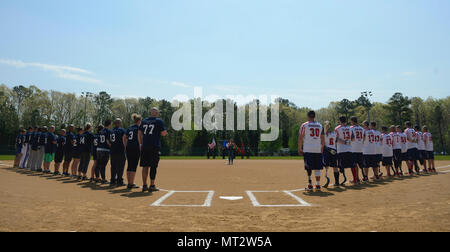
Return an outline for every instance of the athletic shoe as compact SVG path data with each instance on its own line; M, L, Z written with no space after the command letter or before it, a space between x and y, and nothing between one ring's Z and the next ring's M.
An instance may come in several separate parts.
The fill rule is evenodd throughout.
M85 181L89 179L85 176L84 176L80 179L83 181Z
M121 187L126 186L126 184L122 182L116 184L117 187Z
M319 191L321 190L321 186L320 185L316 185L315 189Z
M56 176L60 175L60 172L54 172L53 175Z
M42 172L43 170L39 168L40 169L36 169L37 172Z
M149 191L152 192L156 192L160 190L154 185L152 185L151 187L150 185Z
M106 180L101 180L101 184L107 184L110 183Z
M146 192L149 191L147 184L146 186L145 184L142 188L142 192Z
M141 188L135 184L129 184L128 186L127 184L127 189L131 190L132 189L136 189Z
M309 183L305 189L307 191L312 191L313 190L313 186L310 184Z

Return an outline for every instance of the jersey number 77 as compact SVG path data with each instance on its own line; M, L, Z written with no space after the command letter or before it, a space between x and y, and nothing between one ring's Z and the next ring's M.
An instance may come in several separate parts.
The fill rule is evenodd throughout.
M153 133L153 131L155 127L155 125L151 124L149 125L143 125L144 131L144 135L152 135Z

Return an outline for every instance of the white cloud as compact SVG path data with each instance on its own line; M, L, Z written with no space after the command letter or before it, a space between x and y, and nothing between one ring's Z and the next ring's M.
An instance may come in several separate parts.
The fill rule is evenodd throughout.
M74 67L57 65L53 65L41 63L25 62L18 60L0 59L0 64L12 66L19 68L23 68L32 67L40 69L45 71L49 71L55 73L58 78L78 81L99 84L103 82L98 79L91 77L93 73L87 70L79 68Z
M190 88L193 87L187 84L182 82L178 82L174 81L175 82L171 82L172 87L173 86L185 88Z

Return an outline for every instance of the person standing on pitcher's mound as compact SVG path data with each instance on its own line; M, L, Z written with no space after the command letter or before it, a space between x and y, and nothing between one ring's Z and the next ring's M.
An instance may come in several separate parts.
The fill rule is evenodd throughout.
M141 126L140 124L138 135L138 139L141 151L141 159L140 164L143 169L142 173L143 183L143 187L142 191L145 192L147 191L152 192L159 191L155 184L157 170L160 159L161 140L161 136L167 136L167 132L163 121L159 117L159 110L156 108L152 108L150 112L150 117L142 121ZM150 188L148 187L147 182L149 171L150 169Z

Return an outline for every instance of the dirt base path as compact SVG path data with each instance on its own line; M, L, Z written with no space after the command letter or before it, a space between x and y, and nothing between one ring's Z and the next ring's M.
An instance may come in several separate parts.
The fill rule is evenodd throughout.
M123 188L111 188L105 185L95 185L66 178L49 176L11 168L11 162L1 161L0 166L0 231L273 231L450 231L450 171L450 161L436 161L441 174L388 179L363 185L324 189L321 193L307 193L301 190L306 185L306 174L303 168L303 161L291 160L237 160L234 166L227 166L224 160L162 160L158 173L158 186L164 190L153 194L141 193L139 189L129 191ZM138 169L137 184L142 184ZM234 200L222 199L222 197L234 196ZM346 176L351 177L349 170Z

